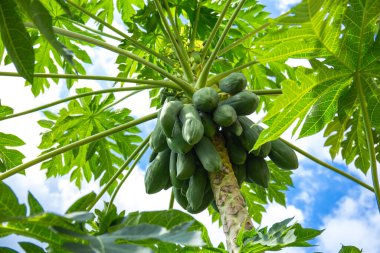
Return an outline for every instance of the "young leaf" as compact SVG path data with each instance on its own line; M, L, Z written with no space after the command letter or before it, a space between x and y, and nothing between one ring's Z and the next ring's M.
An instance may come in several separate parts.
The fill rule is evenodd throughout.
M34 197L32 193L28 192L28 202L30 211L29 215L31 216L45 212L43 208L36 198Z
M32 41L27 31L24 26L23 22L18 14L17 5L13 0L2 0L0 3L0 31L2 40L9 55L17 70L29 83L33 84L34 62L34 54Z
M361 250L354 246L345 246L343 245L339 252L340 253L362 253L362 250Z

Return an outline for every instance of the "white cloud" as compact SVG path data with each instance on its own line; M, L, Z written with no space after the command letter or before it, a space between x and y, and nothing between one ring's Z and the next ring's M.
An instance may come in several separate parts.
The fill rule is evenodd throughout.
M276 4L276 8L280 10L281 13L283 13L287 11L292 7L297 4L301 2L301 0L278 0Z
M380 216L378 212L373 194L364 189L359 191L351 192L339 202L338 207L329 215L323 219L323 224L321 228L325 228L317 243L320 245L320 250L324 252L338 252L342 244L345 245L353 245L363 249L363 252L370 253L378 253L380 248L380 242L379 238L380 232Z

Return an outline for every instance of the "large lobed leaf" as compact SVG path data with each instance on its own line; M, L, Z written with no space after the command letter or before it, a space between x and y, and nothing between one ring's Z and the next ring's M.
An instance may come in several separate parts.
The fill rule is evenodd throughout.
M282 82L283 94L275 100L274 105L264 118L264 122L270 127L263 131L256 143L256 147L265 142L276 139L295 122L297 122L294 132L300 127L299 138L312 135L321 131L328 125L325 136L329 137L325 144L331 146L330 153L333 158L340 152L348 164L354 161L357 168L366 173L369 167L369 158L363 123L362 110L368 110L372 127L375 129L375 134L380 132L380 115L378 111L380 107L380 89L379 78L380 64L378 26L380 0L369 1L359 0L331 1L317 1L305 0L293 9L292 13L278 22L280 28L257 40L256 46L262 48L262 54L256 59L263 63L275 61L280 61L290 58L302 58L309 59L313 69L298 68L295 77ZM359 86L364 89L366 108L360 108L358 90Z
M118 110L114 110L106 108L114 101L113 93L105 97L101 95L91 96L85 97L78 100L71 101L66 108L61 109L57 115L50 112L44 112L48 119L39 121L41 126L49 130L42 135L42 141L39 147L48 151L57 145L62 146L106 130L134 119L129 115L130 110L126 109ZM140 131L136 128L132 128L127 131L131 133L120 132L107 138L96 141L52 158L42 164L41 168L47 170L48 177L71 173L71 180L75 182L80 188L82 180L100 179L100 184L106 184L125 160L133 151L136 147L136 143L141 142L142 138L134 134ZM88 92L92 89L83 88L76 91L79 93ZM111 193L117 183L115 183L108 189Z
M1 133L0 131L0 172L3 172L16 166L22 163L22 160L26 157L19 151L14 149L10 149L7 147L14 147L21 146L25 144L19 137L15 136L16 135Z

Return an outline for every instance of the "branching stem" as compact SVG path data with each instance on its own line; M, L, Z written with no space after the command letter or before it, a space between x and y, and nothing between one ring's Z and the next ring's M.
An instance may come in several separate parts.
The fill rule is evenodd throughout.
M21 116L25 115L45 109L56 105L83 97L99 94L117 92L136 90L142 90L156 88L156 86L137 86L135 87L129 87L115 88L107 89L84 93L62 99L37 107L21 112L14 114L9 115L2 118L0 118L0 122L1 121Z
M57 148L52 151L46 153L30 161L15 167L5 172L0 174L0 181L1 181L28 168L39 163L58 155L68 151L79 147L98 140L113 134L148 121L153 119L157 117L157 112L150 114L129 122L107 130L100 133L96 134L75 142L69 144L59 148Z
M119 30L110 24L109 24L90 12L70 0L66 0L68 4L69 4L75 8L86 14L86 15L90 17L94 20L103 25L109 29L123 37L126 40L136 47L139 48L144 51L155 56L160 59L167 64L171 66L174 66L174 64L171 60L164 56L149 48L135 40L125 33Z

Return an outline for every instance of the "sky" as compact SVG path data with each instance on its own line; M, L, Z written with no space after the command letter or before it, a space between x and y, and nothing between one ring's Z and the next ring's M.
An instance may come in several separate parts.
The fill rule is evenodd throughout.
M296 170L293 176L294 187L287 192L287 208L283 207L277 204L269 204L263 218L262 226L270 225L292 216L305 227L310 227L324 230L321 236L312 243L319 245L308 249L287 249L280 252L297 253L322 252L330 253L338 252L342 245L354 245L362 249L366 253L378 253L380 242L377 238L380 234L380 216L377 210L373 194L367 190L344 178L316 164L299 154L300 168ZM92 191L99 192L99 182L85 183L79 191L68 177L46 179L44 172L39 170L38 165L26 170L26 176L17 175L4 181L18 194L20 202L25 203L28 191L32 192L34 196L38 199L47 211L62 213L78 198ZM165 191L152 195L145 194L143 179L147 161L142 161L128 179L122 188L115 202L119 210L133 211L162 210L168 207L170 191ZM18 112L70 95L74 95L74 89L68 91L63 83L53 86L45 93L35 98L29 88L25 88L23 78L0 77L0 95L1 103L12 107ZM26 156L25 161L32 159L41 153L37 148L40 141L40 133L44 131L36 122L44 116L40 112L0 122L0 132L16 134L28 144L19 148ZM352 166L346 166L339 156L332 162L327 148L323 147L324 137L320 134L298 140L291 135L291 131L287 131L283 137L310 153L327 162L371 184L370 175L364 175ZM94 65L87 66L88 74L94 73L108 75L117 75L117 67L113 64L116 55L101 50L87 49L92 59L97 59ZM141 93L118 106L133 108L132 114L137 117L147 114L152 110L149 106L149 98L147 94ZM212 241L216 246L224 237L222 230L216 224L212 224L210 217L206 211L194 216L208 228ZM276 0L262 0L261 3L268 5L267 9L274 17L286 11L299 0L282 1ZM85 80L75 83L75 87L90 87L95 90L110 86L110 83ZM5 238L0 238L0 246L5 246L17 248L17 241L20 237L13 236ZM302 65L308 66L307 61L292 59L287 64L294 66ZM145 134L154 127L154 122L150 122L140 127ZM14 71L13 66L0 66L0 71ZM57 106L50 109L56 111L61 107ZM176 203L175 208L181 209ZM109 199L106 195L105 200Z

